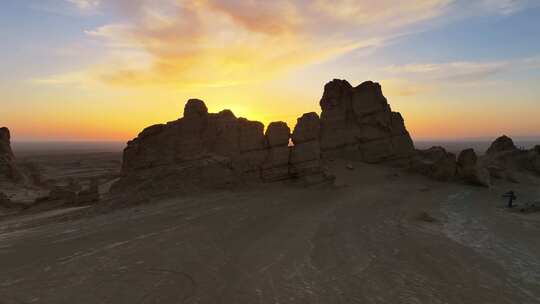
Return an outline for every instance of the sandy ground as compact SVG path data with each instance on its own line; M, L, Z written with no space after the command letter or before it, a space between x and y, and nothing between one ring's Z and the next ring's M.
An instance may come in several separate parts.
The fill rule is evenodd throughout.
M159 200L152 204L119 210L107 214L68 221L52 220L39 225L31 224L48 217L52 219L74 210L57 211L0 222L0 304L20 303L540 303L540 213L524 214L508 212L500 195L512 187L521 199L540 199L540 183L534 179L518 185L499 183L492 189L434 182L396 169L354 163L355 170L347 170L345 162L335 161L330 166L337 176L336 186L301 187L290 185L266 185L255 188Z

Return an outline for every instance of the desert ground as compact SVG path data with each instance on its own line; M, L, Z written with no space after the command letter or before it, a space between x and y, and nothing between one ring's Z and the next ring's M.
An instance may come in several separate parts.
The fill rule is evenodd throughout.
M97 206L81 206L48 210L30 209L17 216L4 215L0 221L0 304L29 303L540 303L540 213L508 212L501 194L511 189L517 192L519 205L540 200L540 179L530 176L515 184L498 179L491 188L439 182L392 167L337 160L328 160L327 169L337 178L333 184L305 186L289 182L252 185L205 193L152 197L150 202L103 212L104 206L110 206L115 198L106 198ZM113 179L120 169L120 153L89 153L66 156L32 154L19 157L19 161L31 161L38 164L46 179L60 180L98 176ZM107 192L105 183L99 190Z

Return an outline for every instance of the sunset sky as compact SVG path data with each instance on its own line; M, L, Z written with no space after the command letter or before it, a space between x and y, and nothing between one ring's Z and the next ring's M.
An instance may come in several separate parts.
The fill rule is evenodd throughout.
M185 101L190 98L202 98L213 113L228 107L237 115L264 122L283 120L292 125L303 112L320 111L318 103L325 83L334 78L348 79L354 86L368 79L380 82L393 109L403 114L414 139L447 139L489 137L504 133L513 136L540 136L540 0L300 0L296 1L216 0L0 0L0 125L10 126L15 140L128 140L148 125L173 120L181 116Z

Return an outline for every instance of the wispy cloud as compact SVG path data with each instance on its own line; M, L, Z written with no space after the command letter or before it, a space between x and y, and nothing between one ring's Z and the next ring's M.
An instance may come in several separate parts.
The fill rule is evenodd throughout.
M274 1L206 0L100 0L66 0L83 10L94 10L98 8L115 13L122 21L87 30L87 36L102 42L111 52L126 51L145 53L149 61L143 69L139 63L132 65L109 64L108 69L89 67L88 72L95 78L107 84L127 86L155 85L160 86L201 86L231 85L248 82L268 80L298 68L327 60L354 50L377 48L403 27L440 15L450 0L421 0L409 1L405 4L398 0L384 1L378 4L365 0L358 1L344 0L339 1L319 0L315 2L304 0L298 1L278 0Z
M501 61L497 62L459 62L437 63L409 64L396 66L396 65L386 67L382 70L392 75L394 75L413 77L424 80L446 81L457 82L475 81L483 79L496 74L510 67L509 62Z
M485 9L490 10L494 10L502 14L507 15L512 14L519 11L524 9L529 8L536 6L540 6L540 2L536 0L480 0L479 5Z
M74 5L75 5L81 10L85 11L94 10L98 8L100 4L100 0L65 0L68 2Z
M409 32L411 27L420 22L438 19L463 4L458 0L383 0L375 2L368 0L277 0L273 1L213 0L64 0L84 11L105 11L117 17L116 21L86 31L87 36L101 42L111 55L100 65L88 67L89 77L110 85L133 86L226 86L255 81L266 81L293 70L328 60L355 50L373 50L385 45L392 38ZM433 77L455 81L465 81L494 74L504 67L496 63L477 64L468 62L457 62L448 64L414 65L386 68L393 75L405 72L429 74ZM475 9L491 9L509 14L531 4L526 0L481 0ZM114 63L120 57L112 55L119 52L143 54L144 62Z

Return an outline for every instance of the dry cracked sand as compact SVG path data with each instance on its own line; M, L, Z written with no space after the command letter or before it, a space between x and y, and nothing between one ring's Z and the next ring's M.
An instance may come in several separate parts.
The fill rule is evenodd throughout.
M491 189L437 182L393 168L353 163L354 170L349 170L345 162L333 161L330 170L337 176L336 185L305 187L276 184L176 198L157 199L149 204L122 209L104 214L69 218L65 216L82 209L72 208L0 221L0 304L29 303L540 303L540 213L524 214L505 210L501 194L511 187L521 196L519 202L540 198L539 180L531 179L518 185L499 182Z

